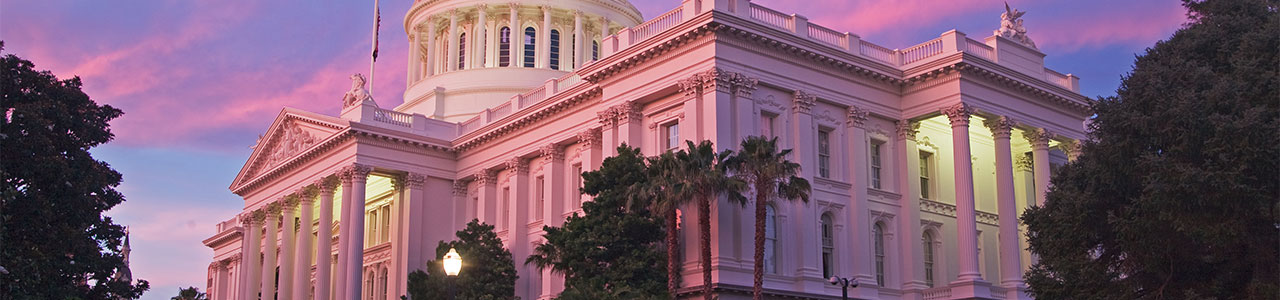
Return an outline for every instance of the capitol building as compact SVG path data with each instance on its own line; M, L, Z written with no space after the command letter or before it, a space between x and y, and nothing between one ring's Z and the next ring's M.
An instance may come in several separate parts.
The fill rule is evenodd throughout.
M206 287L211 299L395 299L406 294L407 273L424 268L439 240L450 240L472 218L493 225L517 262L516 296L526 300L554 298L563 288L563 277L521 263L543 239L542 226L559 226L592 197L579 193L582 172L595 169L624 142L651 156L683 146L685 140L710 140L720 149L733 149L747 136L777 137L813 188L810 202L782 201L769 208L763 292L768 299L839 299L842 289L827 282L830 276L850 277L860 284L848 292L855 299L1028 299L1023 276L1034 258L1028 253L1018 216L1026 207L1043 203L1051 169L1076 157L1090 112L1076 76L1049 69L1020 19L1022 12L992 5L991 32L971 35L952 30L913 46L895 49L746 0L685 0L662 15L643 17L627 0L417 0L403 18L410 50L407 87L401 99L372 99L356 74L350 91L329 100L344 102L340 112L315 112L283 107L229 187L243 199L243 212L221 222L203 244L213 250ZM749 209L720 200L712 203L712 286L720 299L750 299L752 283L753 215ZM701 268L696 255L685 254L679 298L701 297ZM698 253L697 233L681 231L682 253Z

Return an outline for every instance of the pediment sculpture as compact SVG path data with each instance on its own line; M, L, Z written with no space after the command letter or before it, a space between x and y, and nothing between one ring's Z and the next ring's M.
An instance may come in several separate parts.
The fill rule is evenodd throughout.
M294 122L289 122L282 125L279 132L263 154L265 158L264 164L261 165L259 170L273 167L285 161L298 153L316 144L317 139Z
M993 34L999 36L1011 39L1031 48L1038 49L1032 39L1027 35L1027 31L1023 25L1023 19L1021 18L1026 12L1015 9L1011 9L1006 1L1005 6L1007 11L1001 14L1001 24L999 29L995 30Z

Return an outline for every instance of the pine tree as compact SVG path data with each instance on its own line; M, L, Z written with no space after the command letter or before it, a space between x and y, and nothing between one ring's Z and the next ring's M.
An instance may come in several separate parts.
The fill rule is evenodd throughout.
M1045 206L1029 208L1022 218L1028 227L1029 248L1040 257L1027 276L1032 294L1041 299L1280 299L1280 125L1280 16L1276 0L1210 0L1183 2L1189 11L1190 23L1139 56L1114 97L1101 98L1092 105L1096 115L1090 126L1090 140L1083 143L1082 156L1055 172Z
M61 81L48 71L35 71L33 63L10 54L0 58L0 137L0 284L0 297L13 297L17 299L135 299L150 286L144 279L134 282L111 279L116 270L126 266L120 250L125 231L101 214L126 200L115 188L123 178L107 164L93 158L88 149L109 142L113 137L108 122L122 115L122 111L107 105L99 105L80 89L82 84L78 76Z

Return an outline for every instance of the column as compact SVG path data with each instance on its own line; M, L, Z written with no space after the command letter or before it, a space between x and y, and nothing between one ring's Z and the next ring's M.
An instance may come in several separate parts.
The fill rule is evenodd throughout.
M447 55L448 59L445 63L447 71L454 71L458 69L457 59L458 60L459 35L457 23L457 8L449 11L450 28L449 29L448 46L445 51Z
M312 241L311 237L311 233L314 229L312 224L315 198L317 192L315 186L309 186L297 191L300 215L300 227L295 237L295 252L292 273L293 282L291 294L294 298L290 299L303 299L307 297L310 289ZM324 238L323 234L317 236Z
M1073 162L1077 160L1080 155L1082 151L1082 145L1081 141L1075 140L1068 140L1066 141L1060 142L1059 147L1063 152L1067 154L1069 162Z
M523 53L524 33L523 28L519 22L518 15L519 5L516 3L509 3L509 17L510 39L510 58L511 60L509 66L514 67L522 67L523 58Z
M548 226L559 227L563 225L564 220L562 216L565 212L565 182L565 149L555 144L551 143L540 148L540 153L544 159L543 174L544 182L543 193L544 205L541 213L544 225ZM559 294L563 289L563 276L554 273L549 269L542 271L542 285L540 298L547 298Z
M428 212L437 209L441 211L449 211L453 207L428 207L425 186L427 177L423 174L409 172L405 177L405 185L401 188L400 197L397 201L403 214L399 215L400 224L407 226L397 232L401 239L404 252L404 262L398 262L395 280L399 280L397 284L396 295L406 294L407 290L407 274L419 270L425 270L426 261L434 259L434 241L447 240L451 237L440 233L450 234L456 231L452 229L453 224L449 218L427 218Z
M921 227L921 191L918 183L920 167L919 150L916 139L919 123L908 120L899 120L896 124L896 138L894 150L895 155L886 155L890 150L882 146L881 152L882 158L895 158L894 170L897 177L897 191L902 194L902 206L899 211L898 224L902 237L897 239L900 249L898 256L903 287L909 293L917 293L929 287L925 284L923 257L924 251L921 241L923 234ZM886 172L882 172L882 186L886 190L890 181ZM863 279L863 284L875 284L875 278L870 276ZM941 280L936 275L935 286L941 286ZM865 249L872 251L874 245L868 244ZM871 233L871 228L867 227L866 232ZM874 276L873 270L867 274ZM869 222L866 226L872 226Z
M496 190L497 178L494 172L487 170L482 170L475 175L477 184L479 185L476 208L476 218L481 223L492 225L496 228L497 222L496 218L497 210L497 192Z
M283 246L280 252L283 256L280 262L279 277L279 299L293 299L302 297L292 295L294 280L294 266L296 262L295 250L296 234L295 218L297 214L299 200L297 194L286 196L282 209L282 228L283 234L281 242Z
M486 54L487 44L489 40L486 35L487 23L487 5L483 4L479 4L477 7L477 21L474 26L475 30L475 34L472 40L475 41L472 46L475 50L473 55L472 64L476 68L484 68L488 62Z
M609 34L610 36L609 22L608 18L604 16L601 16L600 20L601 22L600 27L601 31L600 40L603 41ZM604 45L600 45L602 50Z
M245 233L242 235L247 242L245 243L246 247L242 249L242 267L240 270L241 277L244 278L241 285L243 287L242 292L241 299L257 299L260 289L260 271L261 265L260 252L262 220L265 216L259 209L246 214L243 220L245 227Z
M332 237L334 193L338 183L337 177L328 176L313 183L320 197L319 223L317 231L315 286L315 295L318 300L330 299L332 246Z
M372 169L369 165L354 164L344 169L351 184L350 198L343 198L344 207L349 207L350 222L344 221L344 234L350 235L346 250L348 254L344 263L346 267L345 290L342 299L359 299L362 294L362 282L364 239L364 216L366 184L367 178Z
M602 144L601 145L602 157L611 157L616 155L616 149L618 145L618 139L616 127L618 113L614 106L597 113L597 121L601 124L600 131Z
M871 228L867 187L869 183L868 149L865 123L869 114L867 110L854 106L850 106L847 111L846 129L847 133L848 164L851 199L847 215L849 231L849 253L839 254L852 259L853 277L857 280L869 280L869 282L859 282L870 286L874 286L873 264L870 258L874 257L871 236Z
M263 242L263 263L261 271L261 299L268 300L276 300L277 285L276 274L277 260L278 226L281 215L281 211L280 202L268 204L266 209L264 222L265 226L265 230Z
M819 228L816 206L806 203L793 201L796 231L799 231L800 243L796 274L801 277L821 277L819 249L820 241L818 236ZM816 96L807 92L796 90L793 94L791 116L794 126L791 127L792 149L815 149L815 129L811 112L812 108L816 103ZM800 176L812 182L816 174L817 164L815 151L795 151L792 156L793 160L802 166Z
M544 68L550 68L550 51L551 47L550 32L552 30L551 25L551 7L545 5L540 7L543 15L543 20L541 28L538 32L538 47L536 51L541 54L539 56L539 67Z
M579 9L573 12L574 17L573 46L573 62L571 70L575 70L581 67L583 63L584 35L582 17L582 13Z
M643 129L641 125L641 121L643 117L640 106L632 101L627 101L617 107L616 119L618 136L617 141L618 144L626 143L629 147L639 147L641 144ZM616 147L614 147L613 155L616 155Z
M583 162L583 172L596 170L600 167L603 157L601 149L603 144L602 139L602 132L601 128L590 128L577 133L577 139L581 146L580 151L582 151L581 155ZM581 176L581 174L573 174L577 176Z
M1019 244L1018 224L1013 172L1013 162L1010 138L1012 129L1015 123L1011 119L1002 116L988 119L983 123L992 131L995 148L996 174L999 232L999 251L1001 282L1005 287L1017 289L1023 287L1020 249Z
M353 226L351 212L351 191L353 190L349 171L348 173L345 167L336 172L342 186L342 194L340 198L340 210L337 221L338 225L338 232L337 261L334 262L334 273L332 285L333 298L338 299L346 295L347 281L347 257L350 253L348 249L351 242L351 234L348 233L348 229Z
M528 257L530 248L528 236L529 210L530 196L529 179L530 166L529 162L516 156L507 161L506 165L510 172L510 197L508 202L510 214L505 216L508 233L508 244L513 257ZM530 295L530 280L526 278L525 280L516 280L515 295L525 299L535 299L537 295ZM524 264L517 264L516 269L519 274L530 274L528 266Z
M419 55L421 55L420 51L421 47L417 46L421 41L421 33L416 26L411 26L409 35L409 51L406 76L406 82L409 86L416 82L419 77Z
M959 103L955 105L943 108L940 111L949 118L952 129L956 212L958 258L959 272L957 282L970 282L982 280L978 267L976 217L973 186L973 177L969 135L969 120L972 113L972 108L964 103Z
M1038 128L1023 133L1030 144L1033 151L1032 155L1035 186L1035 197L1037 206L1044 206L1046 194L1050 183L1049 144L1054 134L1042 128Z
M421 43L424 50L425 48L425 54L423 58L426 62L424 67L426 76L431 76L435 74L435 64L436 58L439 54L434 52L439 48L436 48L436 23L433 19L433 16L426 16L427 36L425 41Z

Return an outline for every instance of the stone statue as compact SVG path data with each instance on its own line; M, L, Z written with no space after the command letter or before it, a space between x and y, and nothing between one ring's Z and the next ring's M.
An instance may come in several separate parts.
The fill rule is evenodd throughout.
M1019 42L1034 49L1037 49L1034 42L1027 36L1022 17L1027 12L1014 9L1012 10L1006 1L1005 6L1007 11L1001 14L1001 24L999 29L994 31L994 35L1005 37Z
M352 86L350 90L345 93L343 100L343 106L344 108L356 105L360 105L366 101L373 102L373 98L369 91L365 88L366 80L362 74L356 73L351 76L352 82Z

